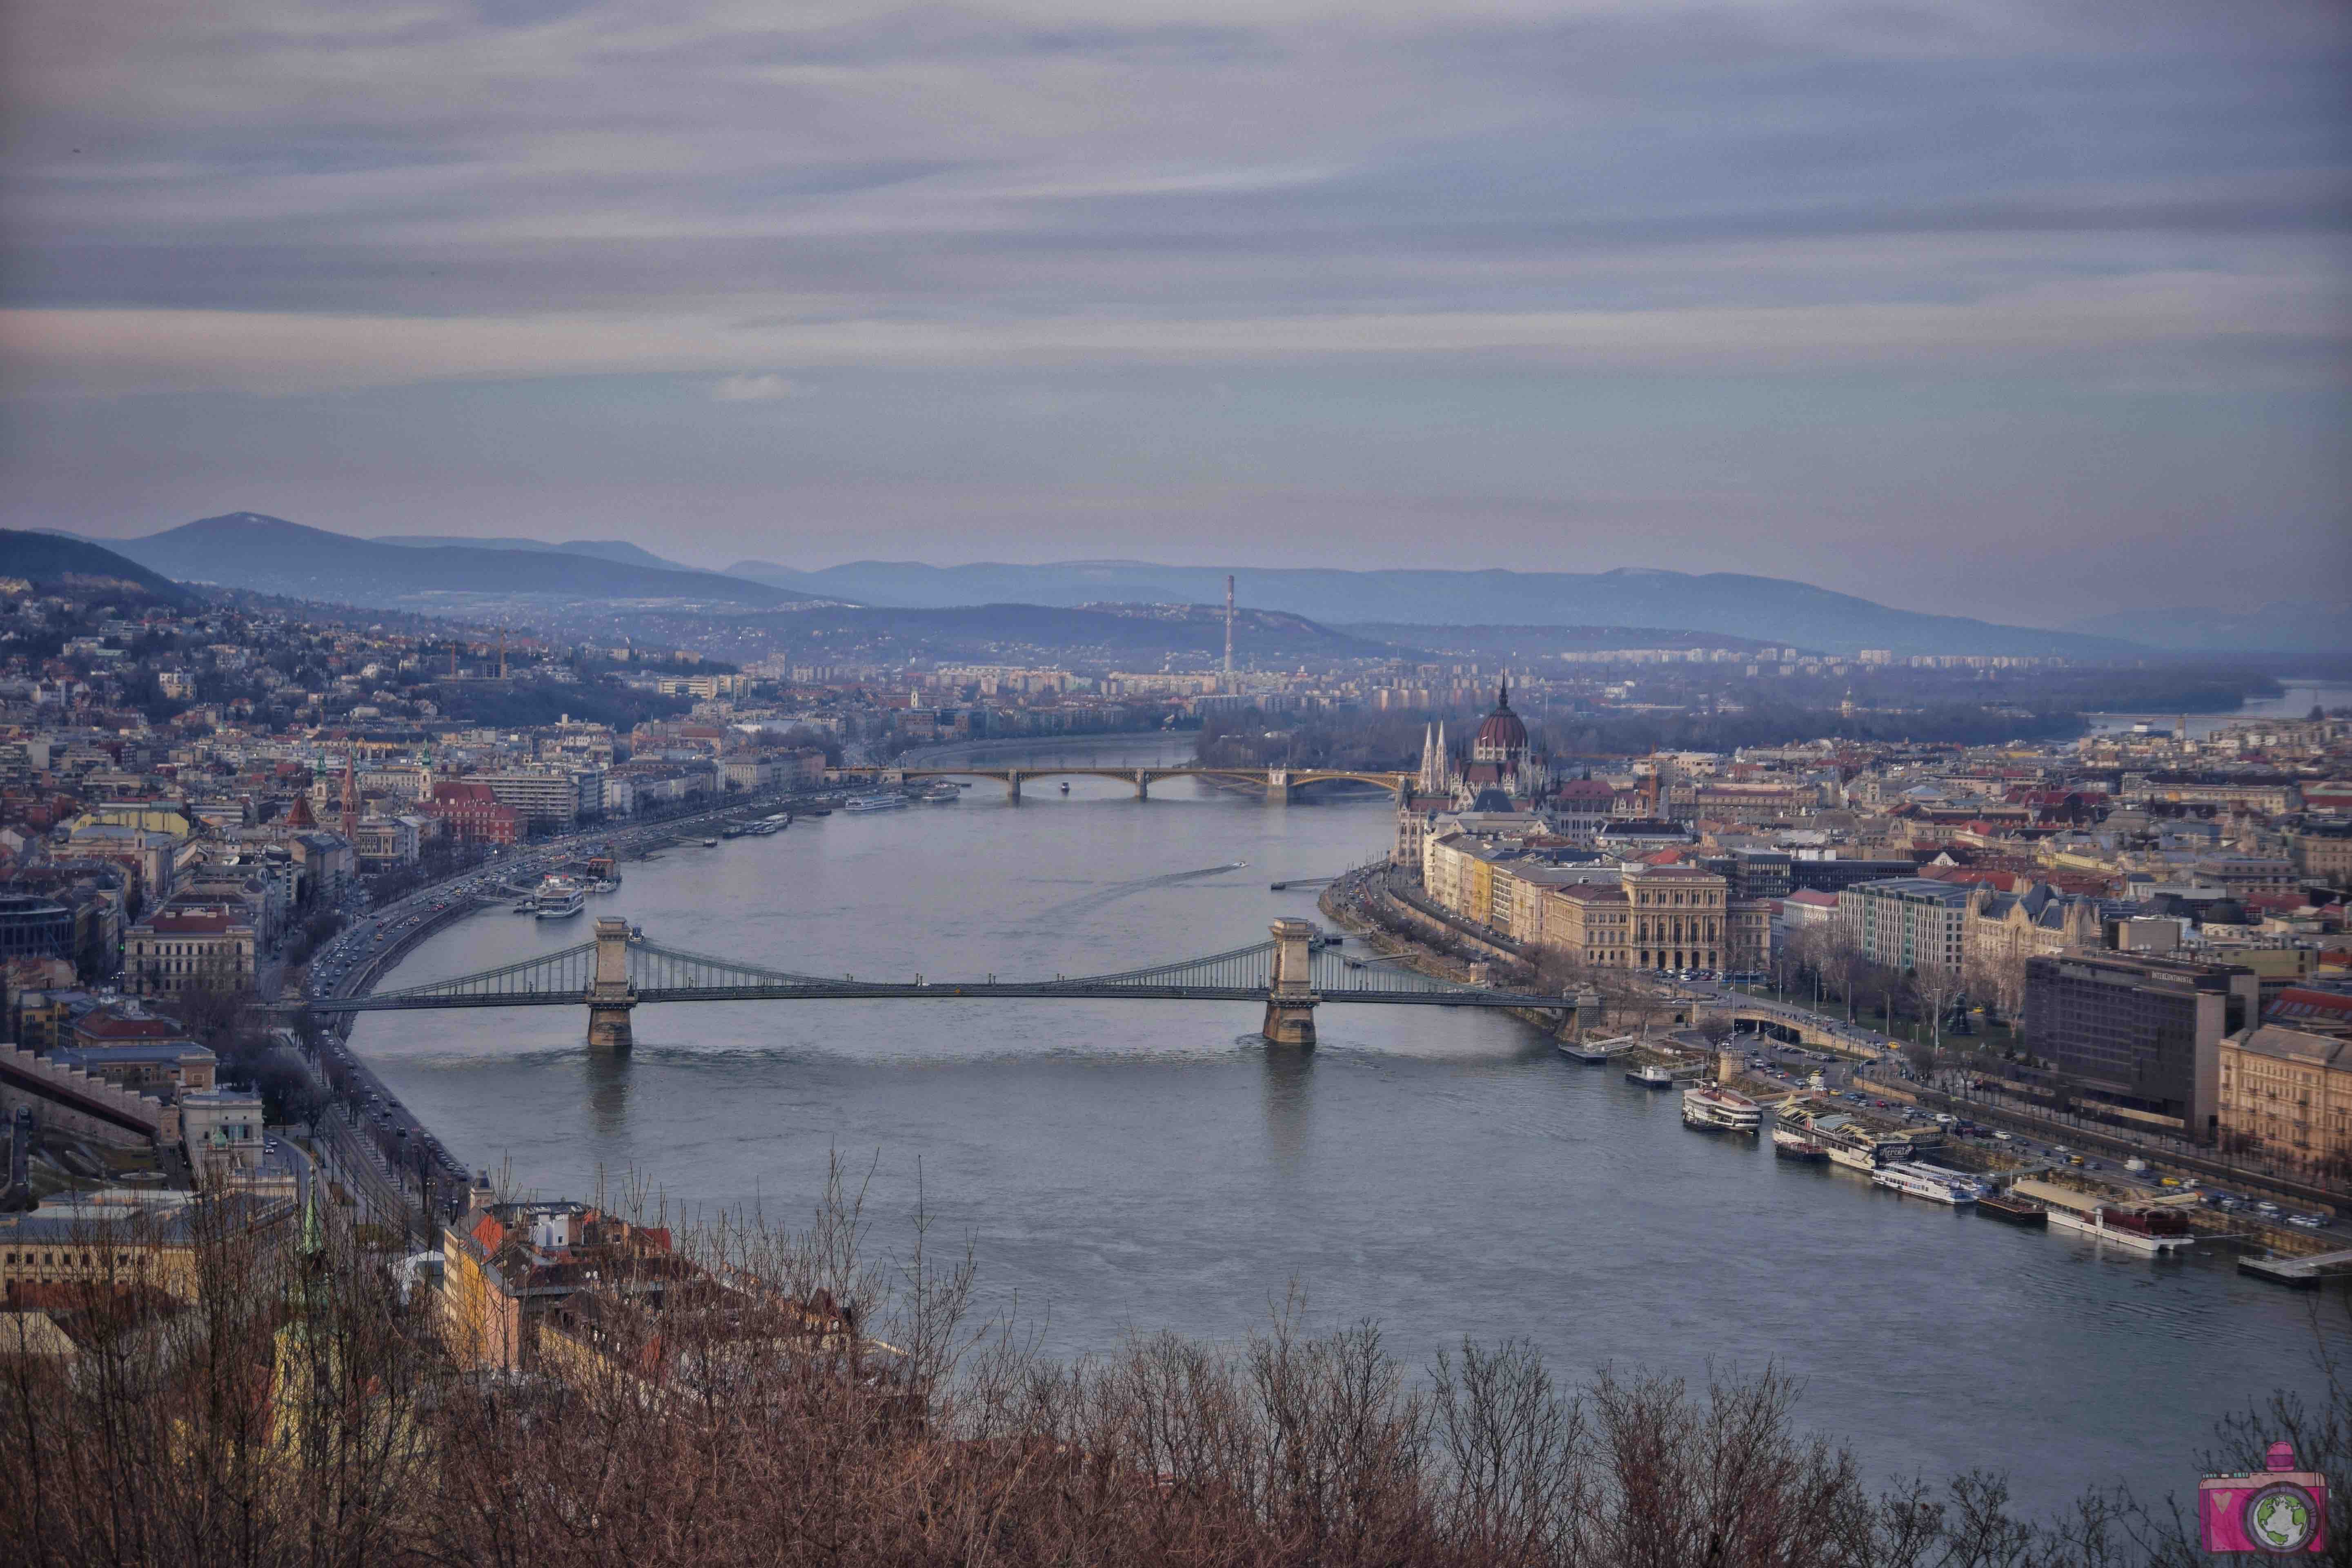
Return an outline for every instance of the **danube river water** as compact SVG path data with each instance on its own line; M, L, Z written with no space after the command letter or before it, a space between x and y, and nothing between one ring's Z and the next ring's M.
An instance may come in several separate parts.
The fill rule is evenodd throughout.
M2086 715L2093 734L2125 730L2142 722L2174 727L2185 717L2188 733L2193 738L2203 738L2231 723L2247 719L2303 719L2315 706L2331 711L2352 706L2352 683L2305 678L2285 678L2281 680L2282 693L2274 698L2248 698L2232 712L2179 715L2175 713L2098 713Z
M1784 1166L1766 1148L1685 1131L1669 1099L1569 1059L1509 1016L1412 1007L1325 1007L1312 1054L1267 1049L1254 1008L1223 1005L942 1002L648 1005L625 1063L590 1058L572 1008L362 1016L353 1042L452 1150L546 1195L588 1195L600 1172L647 1175L676 1207L755 1207L787 1224L805 1218L833 1152L878 1166L871 1198L889 1243L920 1184L942 1237L972 1241L990 1307L1016 1310L1059 1354L1108 1346L1130 1327L1237 1339L1295 1279L1321 1321L1381 1318L1393 1345L1419 1363L1458 1338L1532 1337L1571 1378L1606 1362L1692 1373L1778 1364L1803 1380L1802 1419L1852 1441L1882 1475L2007 1468L2029 1505L2049 1509L2079 1487L2125 1479L2148 1493L2194 1487L2198 1448L2212 1419L2270 1388L2315 1379L2313 1299L2239 1278L2221 1257L2155 1265L1876 1191L1851 1172ZM1271 892L1268 881L1330 874L1383 851L1391 818L1383 801L1277 808L1182 784L1137 804L1122 785L1080 779L1066 797L1038 784L1017 808L982 781L957 805L803 821L780 836L665 851L589 911L625 914L662 943L802 972L934 978L1097 973L1260 941L1273 918L1316 915L1312 891ZM433 938L399 968L394 985L476 970L585 940L588 920L541 922L492 910Z

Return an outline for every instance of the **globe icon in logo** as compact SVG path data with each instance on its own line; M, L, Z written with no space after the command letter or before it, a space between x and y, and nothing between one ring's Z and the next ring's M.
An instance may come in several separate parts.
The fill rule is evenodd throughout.
M2287 1482L2263 1489L2248 1500L2242 1517L2246 1533L2266 1552L2294 1552L2310 1543L2318 1526L2318 1514L2312 1496L2302 1488Z

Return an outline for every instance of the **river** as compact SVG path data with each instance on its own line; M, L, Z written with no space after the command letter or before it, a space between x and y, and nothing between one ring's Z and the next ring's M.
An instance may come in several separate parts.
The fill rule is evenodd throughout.
M1849 1439L1880 1475L2006 1468L2027 1505L2049 1510L2082 1486L2126 1479L2148 1493L2192 1488L2209 1424L2262 1391L2314 1377L2312 1299L2238 1277L2223 1257L2156 1265L1891 1195L1850 1172L1785 1166L1764 1147L1685 1131L1670 1100L1559 1056L1537 1031L1506 1016L1411 1007L1324 1007L1312 1055L1267 1049L1252 1006L1161 1003L939 1002L655 1005L638 1010L636 1053L623 1063L587 1055L577 1009L361 1015L352 1042L450 1149L546 1195L589 1196L600 1174L644 1173L675 1209L757 1208L785 1224L805 1219L833 1152L877 1168L871 1202L886 1241L901 1237L919 1180L940 1237L973 1244L989 1307L1017 1310L1055 1354L1107 1347L1131 1327L1236 1339L1296 1280L1318 1321L1381 1318L1393 1345L1419 1363L1458 1338L1532 1337L1570 1380L1606 1362L1692 1373L1778 1364L1803 1380L1802 1420ZM1066 797L1036 782L1017 808L981 781L956 805L804 821L778 836L665 851L589 911L625 914L663 944L803 972L878 977L1084 974L1207 953L1261 940L1273 918L1315 915L1313 891L1271 892L1270 880L1328 875L1384 850L1391 822L1384 801L1277 807L1190 784L1163 784L1147 804L1113 781L1076 779ZM388 984L414 984L585 941L587 921L536 921L491 910L425 942ZM1179 755L1186 742L1128 739L1068 749L1096 756Z
M2175 729L2185 720L2189 737L2201 739L2231 723L2247 719L2303 719L2315 705L2330 711L2352 706L2352 683L2305 678L2282 678L2282 693L2276 698L2250 698L2243 700L2236 710L2224 713L2096 713L2085 715L2091 734L2105 733L2128 729L2141 721Z

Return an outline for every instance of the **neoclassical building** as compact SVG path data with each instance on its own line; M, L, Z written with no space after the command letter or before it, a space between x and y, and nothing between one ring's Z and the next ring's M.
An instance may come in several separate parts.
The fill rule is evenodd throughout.
M1616 883L1563 888L1549 892L1544 940L1586 967L1640 969L1725 969L1754 966L1769 952L1769 918L1762 900L1740 900L1757 909L1734 910L1727 878L1695 866L1624 866ZM1752 931L1744 921L1735 931L1734 915L1763 915Z

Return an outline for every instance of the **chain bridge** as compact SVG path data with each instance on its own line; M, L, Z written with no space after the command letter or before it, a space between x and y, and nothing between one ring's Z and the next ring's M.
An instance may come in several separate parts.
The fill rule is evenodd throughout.
M1265 1037L1278 1044L1312 1045L1314 1008L1328 1003L1570 1009L1574 1000L1561 995L1515 992L1444 980L1400 966L1343 955L1306 920L1275 921L1269 940L1227 952L1110 973L1033 979L934 979L919 974L902 980L808 974L664 947L633 932L625 921L608 917L597 921L596 940L502 967L387 992L313 999L306 1005L318 1014L533 1005L586 1006L591 1046L625 1052L632 1043L630 1015L637 1005L685 1002L1080 999L1264 1004Z

